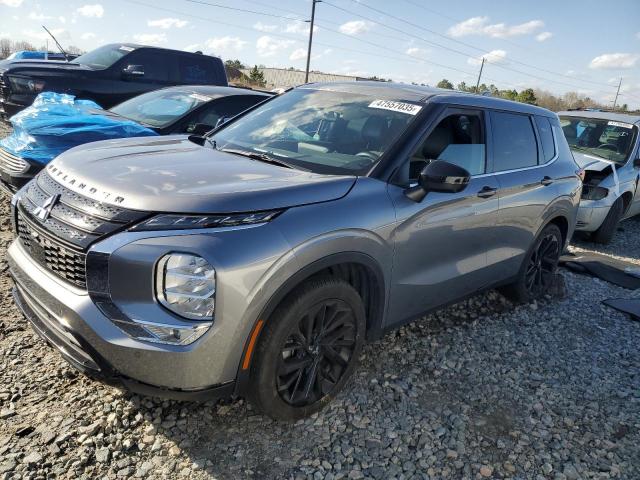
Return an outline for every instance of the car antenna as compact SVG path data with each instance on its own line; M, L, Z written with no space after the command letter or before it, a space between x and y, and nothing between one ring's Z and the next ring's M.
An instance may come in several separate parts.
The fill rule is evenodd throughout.
M69 62L69 58L67 53L65 51L52 33L43 25L42 24L42 28L49 34L56 44L58 48L64 56L66 61Z

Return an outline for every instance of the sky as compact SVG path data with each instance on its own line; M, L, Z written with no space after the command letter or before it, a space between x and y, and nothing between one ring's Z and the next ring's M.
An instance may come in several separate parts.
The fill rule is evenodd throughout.
M482 82L509 89L540 88L556 94L575 91L611 105L622 77L618 106L626 102L630 108L640 108L640 0L617 0L615 4L594 0L487 1L459 0L453 2L426 0L326 0L316 4L316 24L311 61L311 70L352 75L391 78L395 81L434 84L445 78L456 84L463 81L474 86L483 56L485 60ZM305 69L308 35L312 0L0 0L0 36L42 45L47 37L40 25L46 25L64 46L74 45L88 51L106 43L132 42L214 54L225 59L240 59L244 64Z

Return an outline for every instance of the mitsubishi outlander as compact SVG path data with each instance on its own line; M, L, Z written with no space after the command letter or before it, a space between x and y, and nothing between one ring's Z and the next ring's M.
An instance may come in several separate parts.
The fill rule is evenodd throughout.
M60 155L14 196L11 207L16 236L8 252L16 302L35 329L74 366L95 377L140 393L191 400L237 395L249 397L258 408L275 419L296 419L318 411L346 385L357 363L363 343L439 307L495 286L519 302L541 297L551 283L560 254L573 233L582 183L556 114L537 107L484 96L414 86L367 82L304 85L256 106L206 136L181 135L103 141L79 146Z

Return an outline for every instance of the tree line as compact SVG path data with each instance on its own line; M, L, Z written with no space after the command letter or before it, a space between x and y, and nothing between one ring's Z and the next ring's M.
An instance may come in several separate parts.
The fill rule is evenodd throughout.
M42 45L37 48L32 43L23 40L13 41L7 38L0 38L0 60L5 59L15 52L22 51L47 51L47 45ZM70 45L65 49L66 53L79 55L85 52L81 48L71 45Z

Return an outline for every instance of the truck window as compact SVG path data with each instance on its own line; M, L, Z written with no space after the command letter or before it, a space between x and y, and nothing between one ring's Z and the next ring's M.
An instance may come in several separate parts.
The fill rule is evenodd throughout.
M500 112L491 112L491 124L493 143L493 149L494 171L498 172L534 166L538 164L538 155L536 139L530 117L526 115Z
M217 62L212 58L202 55L178 55L178 67L179 77L178 82L186 84L224 84L220 78L220 69Z
M133 52L127 56L124 68L128 65L141 65L144 69L144 76L140 77L140 81L145 82L153 81L160 82L169 82L169 64L166 60L166 55L162 53L150 50L139 50Z

